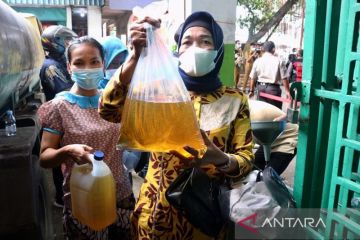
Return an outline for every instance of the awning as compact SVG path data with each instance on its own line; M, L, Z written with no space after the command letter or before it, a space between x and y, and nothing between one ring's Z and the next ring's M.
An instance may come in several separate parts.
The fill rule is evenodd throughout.
M13 7L14 10L18 12L30 13L34 15L41 21L66 21L66 9L64 8L49 8L43 9L45 8L25 7Z
M35 5L50 6L99 6L103 6L104 4L104 0L4 0L4 2L10 5L26 5L28 6L33 5L35 8Z

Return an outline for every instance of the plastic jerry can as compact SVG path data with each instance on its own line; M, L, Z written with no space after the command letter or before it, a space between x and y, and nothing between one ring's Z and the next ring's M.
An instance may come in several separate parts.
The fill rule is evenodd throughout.
M91 157L92 165L89 164L79 165L75 163L72 170L70 180L70 187L73 216L81 223L89 227L94 230L98 231L103 229L115 222L116 218L116 203L115 182L112 174L109 168L103 160L104 158L104 153L100 151L96 151Z

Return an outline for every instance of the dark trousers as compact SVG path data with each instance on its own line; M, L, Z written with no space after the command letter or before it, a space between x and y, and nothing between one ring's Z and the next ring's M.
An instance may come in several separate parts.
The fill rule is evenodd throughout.
M264 101L277 107L280 109L282 109L282 102L262 97L260 95L261 92L281 97L281 91L282 93L280 86L277 84L268 84L264 85L258 84L258 91L259 95L258 100Z
M148 152L142 152L140 158L139 162L135 168L135 171L140 177L145 178L148 168L150 156L150 153Z
M53 181L55 186L56 196L55 194L56 202L59 203L63 203L63 188L62 190L63 178L64 180L63 175L61 169L61 165L58 166L52 169L53 177Z
M285 171L289 164L296 154L297 153L297 149L295 147L294 154L279 152L272 152L270 156L270 159L267 165L270 166L280 175ZM262 145L261 145L257 151L256 150L254 164L261 169L263 169L266 167L266 163Z

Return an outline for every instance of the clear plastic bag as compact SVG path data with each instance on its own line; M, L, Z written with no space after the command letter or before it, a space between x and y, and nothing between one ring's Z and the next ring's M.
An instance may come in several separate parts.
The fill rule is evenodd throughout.
M254 170L243 181L244 185L240 184L235 186L231 190L222 192L219 198L219 202L221 207L222 215L235 223L236 232L241 232L246 239L275 239L285 233L282 228L269 228L269 224L263 224L275 219L280 220L283 218L295 218L296 202L281 178L272 167L267 167L261 172ZM254 230L257 234L253 234L249 236L245 235L248 231L249 227ZM253 218L253 222L249 220Z
M188 92L178 71L178 63L161 39L156 29L149 24L146 24L147 34L147 45L142 51L130 84L124 108L121 125L119 145L124 148L143 151L162 152L167 152L174 150L186 156L187 152L183 150L183 146L190 146L202 152L205 148L200 132L191 100Z

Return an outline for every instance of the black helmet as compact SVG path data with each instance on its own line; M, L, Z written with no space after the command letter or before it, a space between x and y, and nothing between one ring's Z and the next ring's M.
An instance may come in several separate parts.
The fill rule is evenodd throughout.
M66 46L65 45L65 41L70 41L78 37L77 34L70 29L64 26L60 25L54 25L46 28L43 32L41 36L41 39L44 50L49 52L50 53L64 54Z

